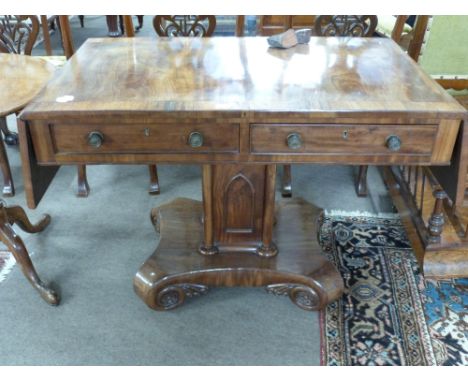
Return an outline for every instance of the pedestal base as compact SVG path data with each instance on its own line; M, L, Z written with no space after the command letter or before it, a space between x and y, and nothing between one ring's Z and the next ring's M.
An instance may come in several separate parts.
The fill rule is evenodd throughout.
M267 258L250 253L234 252L205 256L198 253L198 247L203 239L202 210L202 202L180 198L151 211L152 220L156 230L160 232L160 242L156 251L142 266L134 278L134 288L136 292L149 307L156 310L168 310L180 306L186 298L206 293L209 287L227 286L225 287L244 286L256 287L263 286L270 292L277 295L288 295L298 307L308 310L319 310L342 294L343 282L339 273L331 262L322 255L317 239L317 229L316 222L321 210L304 201L295 199L282 202L277 207L277 223L274 230L274 236L279 252L275 257Z

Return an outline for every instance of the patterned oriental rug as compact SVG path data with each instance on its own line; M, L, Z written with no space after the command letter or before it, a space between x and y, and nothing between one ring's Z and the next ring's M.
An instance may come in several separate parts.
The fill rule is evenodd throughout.
M468 365L468 279L441 281L423 280L403 227L398 217L342 216L337 212L324 216L320 232L320 240L325 252L341 272L345 283L345 292L341 299L329 305L321 314L322 340L322 365Z

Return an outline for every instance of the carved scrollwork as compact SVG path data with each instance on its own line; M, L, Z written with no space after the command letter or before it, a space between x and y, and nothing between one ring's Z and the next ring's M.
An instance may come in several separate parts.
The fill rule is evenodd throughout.
M355 37L367 37L372 36L377 26L378 18L374 15L319 15L315 21L315 33L319 36L332 36Z
M157 304L160 308L164 310L168 310L173 309L179 306L184 302L186 297L192 297L206 294L208 290L207 286L199 284L187 284L177 284L171 285L161 290L157 295Z
M5 15L0 17L0 52L5 53L25 54L30 55L34 44L37 38L39 31L39 20L37 16L33 15L17 16L19 15Z
M153 18L153 25L156 32L159 36L166 37L210 37L213 33L216 26L216 16L200 15L158 15Z
M317 310L322 308L324 304L319 295L314 289L308 286L297 284L274 284L266 286L267 292L278 296L288 295L292 302L302 309L307 310Z

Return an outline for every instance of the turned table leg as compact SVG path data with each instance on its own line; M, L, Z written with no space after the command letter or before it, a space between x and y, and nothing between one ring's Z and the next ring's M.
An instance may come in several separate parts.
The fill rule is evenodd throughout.
M361 197L365 197L368 195L367 184L367 178L368 166L366 165L363 165L359 166L359 172L355 184L357 196Z
M46 215L36 224L32 224L26 214L23 208L19 206L6 207L5 203L0 203L0 239L9 249L17 262L20 266L23 273L32 286L37 290L42 298L50 305L58 305L60 300L56 291L41 280L36 271L33 265L28 252L21 238L17 235L12 226L15 223L26 232L31 233L39 232L46 228L50 222L50 216Z
M119 37L120 33L118 25L118 16L116 15L106 15L106 20L108 28L108 36L111 37Z
M86 170L86 166L84 165L78 165L77 168L78 173L77 176L78 187L77 190L77 196L80 197L86 197L89 195L90 189L87 179Z
M154 195L160 194L160 188L158 178L157 169L156 165L149 165L148 168L149 168L150 180L149 194Z
M283 165L283 171L281 188L281 192L283 197L291 197L292 195L292 190L291 169L291 165Z

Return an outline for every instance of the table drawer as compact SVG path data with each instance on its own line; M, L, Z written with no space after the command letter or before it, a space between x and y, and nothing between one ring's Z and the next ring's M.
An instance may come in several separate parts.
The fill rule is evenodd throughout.
M330 124L252 124L250 129L251 143L251 152L261 154L339 154L355 154L370 155L374 154L405 155L428 155L432 152L437 131L437 125L358 125L344 124L340 125Z
M166 124L162 125L90 125L52 124L50 130L55 153L60 154L95 153L184 153L203 152L237 153L239 149L239 125L233 124L217 125L213 124L187 125Z

